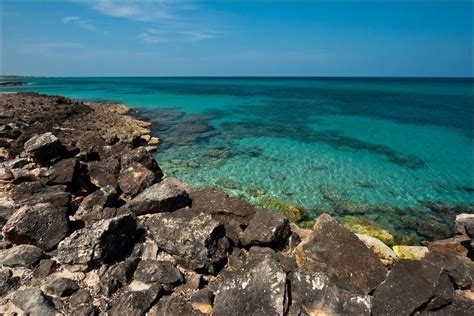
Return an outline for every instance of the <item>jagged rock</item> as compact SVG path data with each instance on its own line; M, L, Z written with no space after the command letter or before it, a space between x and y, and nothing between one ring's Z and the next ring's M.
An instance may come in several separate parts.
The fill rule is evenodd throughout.
M12 182L16 184L23 182L35 181L37 179L36 178L32 173L30 170L24 169L10 169L10 171L14 179Z
M155 184L148 188L133 199L128 203L128 207L136 214L138 215L163 212L170 212L188 206L190 206L191 202L182 182L181 182L175 178L170 177L159 183Z
M51 250L67 235L69 228L65 209L55 207L50 204L37 204L33 206L25 206L21 208L13 214L2 229L4 235L12 242L16 244L22 244L24 243L36 245L44 250Z
M44 290L46 294L60 297L64 297L69 296L78 290L79 288L76 282L68 278L51 276L46 279L46 283L44 287Z
M457 287L462 289L466 289L470 287L472 283L472 279L471 272L467 266L455 255L451 253L429 252L422 260L427 263L435 266L442 269L447 272L452 281Z
M43 279L45 278L54 272L58 266L58 265L55 260L47 259L42 259L39 263L38 265L33 272L33 276L38 279Z
M11 198L15 203L17 205L33 205L41 203L49 203L54 206L59 208L63 207L67 207L71 199L71 195L67 192L65 192L66 187L62 185L48 186L44 187L38 182L29 182L27 183L22 183L13 187L9 192Z
M236 244L238 244L240 239L240 235L245 227L249 225L251 216L256 212L256 209L245 200L238 198L230 197L222 191L211 188L207 188L203 189L190 191L189 195L192 201L192 210L198 213L210 213L213 219L224 225L226 231L226 235Z
M395 264L384 283L375 290L373 298L373 314L380 315L384 314L403 315L411 314L417 311L425 310L430 311L451 303L453 296L453 287L449 279L448 274L441 269L432 265L418 261L408 260L401 260Z
M308 272L298 268L293 274L291 280L291 288L292 304L299 307L307 313L311 315L316 314L325 314L366 315L370 315L371 297L359 290L355 289L355 293L341 289L331 282L328 276L322 272Z
M471 241L468 236L464 235L458 235L451 238L441 240L437 240L433 242L429 243L428 247L430 251L435 251L442 252L453 253L460 256L467 256L469 252Z
M153 156L147 151L145 147L139 147L128 151L122 154L121 159L122 168L124 168L131 164L135 163L139 163L150 170L154 173L157 181L161 180L163 176L163 173Z
M70 236L63 240L58 246L58 252L57 259L63 264L74 265L79 269L88 269L92 265L100 263L111 263L125 256L132 250L135 243L136 227L136 220L134 216L130 214L126 214L113 218L100 221L95 223L91 226L76 231Z
M191 298L191 304L194 309L204 314L212 314L213 310L213 307L214 295L209 289L205 288L198 291L194 293L193 294Z
M147 284L151 284L156 283L163 286L164 290L168 291L183 282L183 277L178 269L170 262L165 261L147 260L142 260L138 265L133 278L137 281Z
M42 249L32 245L20 245L1 251L0 252L0 265L11 267L22 267L33 268L39 261L43 255Z
M288 219L283 215L266 211L257 210L252 217L248 226L240 236L241 243L245 246L255 245L266 246L281 247L285 245L287 240L291 233L290 225Z
M31 138L24 143L24 148L26 153L35 161L41 163L45 163L55 158L61 157L65 154L65 150L58 138L51 133L52 132L48 132L43 134L35 136Z
M100 277L100 287L103 294L109 295L114 293L121 288L130 282L138 263L138 258L132 258L121 262L108 268Z
M10 169L17 169L22 168L29 164L29 162L27 159L18 157L4 162L2 164L5 168Z
M455 225L455 229L458 234L466 234L472 239L474 236L474 214L467 214L463 213L456 216Z
M158 300L162 293L161 287L155 285L148 289L143 291L133 291L124 293L114 301L112 306L108 313L111 315L121 315L125 316L134 315L142 315Z
M428 247L422 246L413 246L395 245L397 246L393 246L393 250L396 256L401 259L417 260L421 260L429 251Z
M99 188L103 188L107 186L111 186L115 189L118 189L118 183L117 179L120 169L120 165L118 159L108 159L110 160L94 161L88 163L88 174L92 183Z
M92 297L87 289L80 289L69 297L69 304L73 307L77 307L84 304L90 304L92 301Z
M25 313L32 315L40 315L44 316L51 315L57 315L60 313L54 307L51 301L47 299L41 290L34 288L26 288L19 290L15 291L12 295L11 302Z
M95 316L99 314L96 307L93 305L88 304L84 304L74 308L68 315L73 316Z
M117 191L111 186L107 186L97 190L90 194L86 197L84 199L81 203L75 215L80 217L91 213L101 213L106 206L111 206L112 203L117 196Z
M19 286L19 277L14 277L11 270L7 268L4 268L0 267L0 297L4 297L6 294L15 289Z
M371 236L362 234L355 234L374 254L383 262L385 266L392 266L397 257L394 251L389 247L381 241Z
M178 263L191 270L205 270L212 273L222 262L226 257L226 252L228 247L228 243L223 225L212 219L210 215L202 214L196 214L186 209L182 209L175 212L156 214L146 220L146 225L152 236L159 248L174 256Z
M79 165L78 161L74 157L69 159L65 159L61 160L54 164L50 172L49 181L56 184L67 184L72 182L77 173Z
M341 226L330 215L324 214L318 218L311 236L300 244L296 249L296 259L298 266L309 272L324 272L339 285L344 289L351 289L355 286L361 289L364 294L368 294L380 284L385 278L386 274L386 270L383 264L365 245L358 237Z
M246 264L241 268L235 271L223 271L212 286L212 290L215 295L213 315L246 315L250 314L257 315L284 315L287 299L287 293L286 274L275 259L270 255L256 255L248 258Z
M0 169L0 180L5 181L9 181L13 179L14 178L13 175L9 169L2 167Z
M154 173L150 170L139 163L132 163L124 169L123 168L118 178L118 181L121 191L129 195L134 196L146 189L156 182L156 178Z
M200 314L193 312L193 308L191 304L183 297L177 296L165 296L160 299L157 304L153 306L147 314L149 316L173 316L177 315L184 316L200 315Z

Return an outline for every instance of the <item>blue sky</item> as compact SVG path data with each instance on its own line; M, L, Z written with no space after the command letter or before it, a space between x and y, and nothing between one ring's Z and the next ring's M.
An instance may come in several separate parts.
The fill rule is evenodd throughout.
M91 1L38 1L2 0L2 53L1 74L13 74L58 76L473 76L473 5L471 1L345 1L302 1L298 2L270 1L182 1L178 0L118 1L105 0Z

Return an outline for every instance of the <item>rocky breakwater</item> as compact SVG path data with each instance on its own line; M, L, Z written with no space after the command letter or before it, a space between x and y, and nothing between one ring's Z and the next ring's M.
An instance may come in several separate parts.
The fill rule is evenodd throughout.
M64 98L30 94L15 94L1 98L0 129L3 156L0 166L0 228L0 314L71 315L300 315L333 314L404 314L423 313L469 315L474 314L472 246L474 218L470 215L459 216L456 223L458 235L452 239L434 243L421 260L400 260L385 264L378 258L384 256L383 245L378 239L354 235L326 214L320 215L311 231L299 228L282 215L255 208L247 202L211 188L195 189L175 178L165 178L149 151L147 124L128 117L124 107L85 104Z

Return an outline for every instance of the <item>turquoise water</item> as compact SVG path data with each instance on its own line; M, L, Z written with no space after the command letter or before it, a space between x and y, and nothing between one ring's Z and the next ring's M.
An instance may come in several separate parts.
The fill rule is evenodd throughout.
M84 100L105 100L125 103L156 124L153 131L163 140L155 156L167 175L174 175L198 187L217 186L231 194L242 196L254 203L261 203L263 197L280 199L305 207L312 218L325 211L341 217L355 215L374 221L383 227L400 234L417 232L419 238L429 238L430 232L425 232L426 221L432 224L430 230L449 228L456 212L473 211L474 199L474 81L469 79L259 78L75 78L53 79L24 79L32 84L28 86L1 89L1 91L29 91L63 95Z

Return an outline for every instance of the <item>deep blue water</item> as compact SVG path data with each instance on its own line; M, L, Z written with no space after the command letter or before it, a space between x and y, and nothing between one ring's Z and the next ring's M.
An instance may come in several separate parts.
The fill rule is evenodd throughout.
M23 79L33 84L24 87L0 88L0 91L30 91L63 95L84 100L105 100L125 103L156 123L154 131L163 140L155 156L166 174L174 175L198 187L213 185L258 204L264 197L276 198L300 205L308 209L312 218L323 211L339 216L356 215L373 220L385 228L397 232L417 230L417 223L425 220L448 227L453 215L440 210L441 203L446 209L465 209L474 204L474 81L470 79L339 78L73 78L45 79Z

